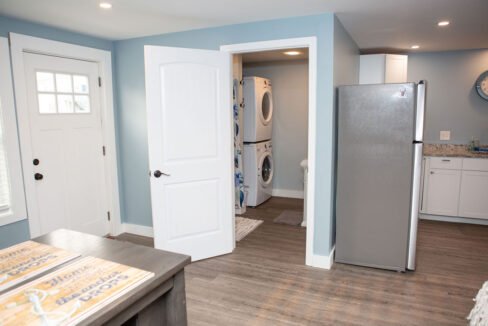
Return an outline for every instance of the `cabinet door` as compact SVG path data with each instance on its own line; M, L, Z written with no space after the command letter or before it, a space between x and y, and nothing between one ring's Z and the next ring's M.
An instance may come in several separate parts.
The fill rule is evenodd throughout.
M462 174L461 190L459 211L459 215L463 217L480 218L488 219L488 172L474 171L463 171Z
M360 63L359 84L380 84L385 83L386 54L371 54L369 55L360 55Z
M404 55L391 55L386 55L385 83L402 83L407 82L407 72L408 56Z
M461 170L429 169L427 179L426 199L424 204L426 213L430 214L452 216L458 216L459 196L461 177Z

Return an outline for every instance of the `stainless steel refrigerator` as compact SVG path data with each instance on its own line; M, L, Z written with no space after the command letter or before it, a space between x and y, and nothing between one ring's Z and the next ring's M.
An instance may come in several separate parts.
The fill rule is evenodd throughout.
M338 127L336 213L336 262L402 271L415 269L415 258L418 218L425 102L425 81L417 83L364 85L341 86L338 90Z

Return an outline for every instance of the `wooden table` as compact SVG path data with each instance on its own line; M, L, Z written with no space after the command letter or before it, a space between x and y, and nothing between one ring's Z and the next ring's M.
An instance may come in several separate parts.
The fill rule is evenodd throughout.
M187 325L184 267L190 263L190 257L120 241L113 240L68 230L61 229L31 240L81 254L83 256L91 256L100 258L152 272L155 276L121 297L83 321L80 325Z

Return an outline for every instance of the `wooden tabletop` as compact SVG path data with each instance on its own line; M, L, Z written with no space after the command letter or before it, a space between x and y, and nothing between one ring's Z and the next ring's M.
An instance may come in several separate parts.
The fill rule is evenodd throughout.
M69 230L59 229L43 236L31 240L81 254L82 257L91 256L100 258L152 272L156 275L155 276L113 302L84 321L83 324L103 324L115 317L142 298L157 290L163 286L170 287L172 277L192 261L189 256L169 252L129 243L100 237Z

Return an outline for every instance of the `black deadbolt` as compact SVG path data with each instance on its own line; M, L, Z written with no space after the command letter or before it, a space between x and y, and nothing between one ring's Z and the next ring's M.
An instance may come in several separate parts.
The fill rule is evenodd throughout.
M37 158L33 160L33 165L37 166L37 164L38 166L40 162L39 159L37 159Z
M36 180L41 180L43 179L43 175L39 173L35 173L34 178Z

